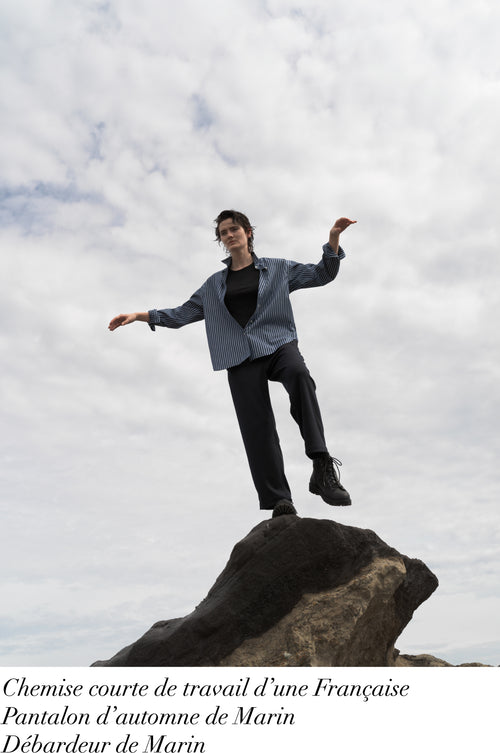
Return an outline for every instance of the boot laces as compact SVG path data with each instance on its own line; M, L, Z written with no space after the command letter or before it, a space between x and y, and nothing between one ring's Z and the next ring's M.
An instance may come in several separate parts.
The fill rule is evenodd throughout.
M335 485L340 485L340 471L339 469L342 464L342 462L334 457L330 456L325 465L325 480L328 484Z

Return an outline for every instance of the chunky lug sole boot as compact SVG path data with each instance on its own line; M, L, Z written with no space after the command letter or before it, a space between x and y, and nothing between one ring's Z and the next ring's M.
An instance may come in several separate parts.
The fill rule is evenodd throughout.
M338 468L341 464L340 461L326 454L313 459L313 471L309 485L309 491L314 494L318 495L328 504L336 506L347 506L352 505L350 495L340 483L340 479Z
M272 517L274 518L279 516L288 514L297 515L297 512L293 504L290 500L279 500L274 507Z

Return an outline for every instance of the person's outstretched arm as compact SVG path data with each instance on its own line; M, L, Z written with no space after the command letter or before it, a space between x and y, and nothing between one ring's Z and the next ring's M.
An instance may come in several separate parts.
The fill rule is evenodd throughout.
M140 312L125 314L121 314L113 318L108 326L111 331L121 326L124 326L135 321L142 321L148 324L150 328L154 331L156 326L159 326L176 329L184 326L204 319L203 294L204 286L192 295L190 299L183 304L175 308L157 310L153 309L146 312Z
M108 329L112 331L121 326L124 326L131 323L135 321L141 321L145 322L149 324L150 319L149 312L135 312L137 313L121 314L113 318L109 324Z
M330 230L328 243L323 246L323 256L319 263L315 264L306 264L289 261L289 290L292 292L298 289L316 287L324 285L332 281L338 273L340 260L344 258L345 254L339 245L339 236L345 229L356 222L347 218L343 217L336 220Z
M344 231L348 227L352 224L354 224L357 222L344 217L337 219L333 226L330 230L329 237L329 245L336 254L338 254L340 233Z

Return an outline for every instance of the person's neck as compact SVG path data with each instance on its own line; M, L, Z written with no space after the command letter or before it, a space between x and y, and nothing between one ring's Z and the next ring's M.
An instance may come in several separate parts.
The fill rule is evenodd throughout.
M230 269L233 271L237 271L242 269L252 264L253 260L252 254L246 249L241 251L235 250L231 252L231 262Z

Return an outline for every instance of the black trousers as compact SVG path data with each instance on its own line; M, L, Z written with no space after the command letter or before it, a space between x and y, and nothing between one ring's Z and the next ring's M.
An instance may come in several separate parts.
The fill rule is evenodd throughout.
M272 509L279 499L291 499L290 488L285 475L283 459L268 387L268 381L282 382L289 395L291 414L297 423L304 441L306 454L311 458L318 454L327 452L321 415L316 396L316 387L297 345L295 340L282 346L272 354L252 361L248 360L228 370L228 380L252 476L258 495L261 509Z

